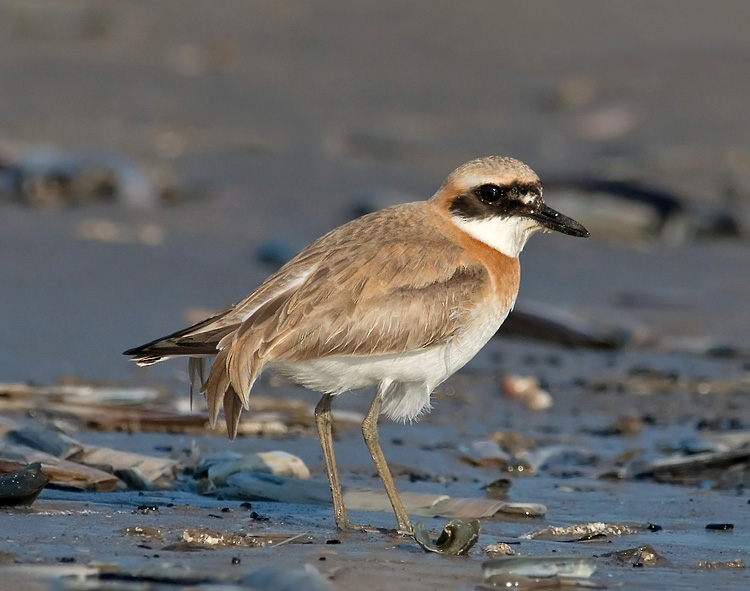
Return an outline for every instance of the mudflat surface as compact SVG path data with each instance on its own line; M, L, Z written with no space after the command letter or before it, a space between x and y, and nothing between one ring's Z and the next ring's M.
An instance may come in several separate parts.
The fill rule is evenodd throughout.
M48 385L65 376L169 389L176 401L188 395L185 363L167 363L145 370L128 363L120 353L245 296L273 271L278 261L366 207L429 197L455 165L489 153L515 156L531 165L547 183L546 200L593 228L589 241L549 235L533 237L522 255L522 284L517 305L560 311L629 336L621 348L595 350L500 334L460 373L442 387L432 413L413 425L381 424L382 442L400 490L480 498L494 479L512 478L508 500L546 504L544 519L484 519L481 540L467 557L427 555L408 539L380 534L336 534L330 507L252 502L261 522L237 501L200 496L187 475L171 491L96 493L45 490L30 510L0 509L1 588L64 588L63 570L107 562L128 570L165 562L182 564L231 585L264 565L295 569L313 563L333 588L476 589L486 546L504 540L522 555L570 554L597 558L596 584L611 588L747 589L747 569L702 570L698 562L750 561L749 479L746 460L692 466L679 473L638 471L630 463L745 450L750 428L750 314L746 311L750 287L750 120L747 115L750 8L743 2L633 2L620 6L591 2L379 2L367 7L341 2L28 2L0 0L0 164L27 163L47 153L119 155L157 187L176 187L176 202L138 206L121 197L43 207L31 205L0 175L0 381ZM181 455L182 450L250 452L281 449L302 457L317 481L325 478L319 446L312 432L277 438L241 438L232 443L219 436L80 430L70 434L84 443L157 456ZM620 199L598 216L591 206L612 197L557 191L554 183L574 176L626 180L672 192L688 213L679 240L639 221L645 213ZM519 477L494 464L483 467L466 463L466 447L499 431L530 437L534 475ZM184 529L196 527L235 533L307 535L311 543L236 549L168 550ZM575 542L523 538L529 532L587 522L653 523L662 530ZM344 484L379 487L357 428L339 430L336 447ZM535 411L502 393L502 377L511 374L535 376L555 400L551 410ZM606 555L650 543L668 562L638 567ZM316 401L315 395L266 377L257 385L257 395ZM740 230L732 235L700 231L717 212L731 216ZM363 413L372 394L365 392L340 399L336 407ZM355 512L353 518L383 528L394 527L392 514ZM50 426L42 406L34 413L4 413L12 421ZM146 542L121 533L125 527L157 527L164 536ZM733 523L732 531L706 531L710 523ZM425 524L437 531L445 521L426 517ZM159 506L146 515L137 507Z

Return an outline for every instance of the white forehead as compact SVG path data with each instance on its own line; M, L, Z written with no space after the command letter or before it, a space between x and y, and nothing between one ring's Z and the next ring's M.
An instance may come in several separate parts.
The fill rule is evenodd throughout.
M538 177L531 168L519 161L511 158L493 156L468 162L454 170L446 180L446 184L465 190L485 184L507 185L516 182L522 184L535 184L540 182Z

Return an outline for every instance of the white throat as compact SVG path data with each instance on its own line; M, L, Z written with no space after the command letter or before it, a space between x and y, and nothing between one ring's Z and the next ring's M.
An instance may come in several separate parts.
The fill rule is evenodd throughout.
M522 250L531 234L541 229L539 225L531 219L520 217L512 217L506 218L496 217L485 219L465 219L459 216L452 216L452 220L459 228L478 240L509 257L517 258Z

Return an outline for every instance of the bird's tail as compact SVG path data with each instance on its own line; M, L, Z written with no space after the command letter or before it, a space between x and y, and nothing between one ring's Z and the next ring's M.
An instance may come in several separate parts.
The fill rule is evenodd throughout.
M201 322L183 330L179 331L123 352L140 366L146 366L174 357L189 357L188 367L190 380L191 401L194 392L198 391L206 397L211 427L216 425L220 408L224 409L228 433L231 439L235 439L242 409L248 407L249 393L252 383L241 385L237 390L229 377L228 353L233 349L230 345L226 351L219 348L222 339L237 329L237 324L222 322L231 307ZM207 369L210 359L216 357L208 373ZM253 372L254 376L259 373L259 369Z

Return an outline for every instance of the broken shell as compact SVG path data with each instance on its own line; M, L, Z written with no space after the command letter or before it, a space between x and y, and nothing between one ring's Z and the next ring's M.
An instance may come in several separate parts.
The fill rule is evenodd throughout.
M493 544L489 545L484 549L485 553L492 557L511 556L516 555L516 551L509 544L500 542Z
M531 539L567 541L583 541L627 535L631 535L652 529L652 524L618 523L591 522L562 527L551 526L538 531L527 533L521 537Z
M660 554L651 545L647 544L641 546L612 553L601 554L604 557L614 556L619 564L623 564L630 565L634 567L653 566L671 566L671 562L666 558Z
M309 469L300 458L289 453L281 451L267 451L242 456L235 454L228 454L218 455L214 458L206 458L202 460L199 469L199 473L205 470L210 481L217 487L225 486L229 477L238 473L264 473L291 478L304 479L310 479Z
M575 556L507 556L488 560L482 566L483 574L486 581L501 577L514 576L533 578L546 578L557 577L563 579L584 579L590 577L597 568L594 559Z
M694 569L705 570L719 570L742 569L746 568L744 561L739 559L723 562L707 561L700 561L692 566Z
M460 520L451 520L443 529L438 538L433 541L429 533L421 522L415 524L413 538L425 551L443 554L463 555L468 552L478 540L480 531L480 521L474 520L467 522Z

